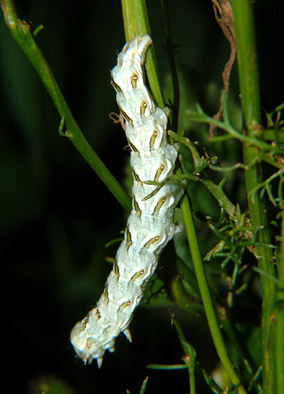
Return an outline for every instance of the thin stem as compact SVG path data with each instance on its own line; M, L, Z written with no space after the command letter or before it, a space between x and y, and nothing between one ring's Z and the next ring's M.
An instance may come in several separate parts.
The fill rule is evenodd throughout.
M184 221L190 249L195 270L206 315L209 327L216 350L222 364L233 384L237 386L238 393L243 394L247 392L242 385L236 372L230 361L222 335L216 316L211 298L201 257L198 244L189 201L188 197L185 196L181 204L181 208L183 213Z
M280 253L278 266L279 272L279 279L277 293L277 301L276 308L277 312L276 319L276 342L275 346L276 352L276 368L277 374L276 378L277 386L277 390L276 390L278 394L284 394L284 338L284 275L284 214L282 214L282 221L281 244Z
M162 0L162 5L164 25L165 32L166 38L166 46L169 62L170 67L173 86L173 102L172 109L173 115L172 122L171 126L173 130L178 130L179 105L180 99L180 93L178 77L175 60L174 53L174 48L171 37L170 16L168 6L168 0Z
M261 112L259 88L257 60L252 4L250 0L232 0L232 4L235 27L236 40L240 89L243 113L245 122L245 132L249 137L253 137L256 129L261 129L260 125L261 121ZM262 350L263 372L263 393L275 393L275 373L274 356L273 352L274 346L274 334L275 330L274 317L275 285L273 281L267 276L262 275L261 279L263 299L262 328ZM245 172L245 179L246 183L248 204L252 226L259 229L257 241L264 243L270 244L270 237L264 201L259 198L258 194L252 195L251 191L256 188L258 184L262 182L261 175L261 168L255 162L255 158L259 153L257 148L243 143L244 163L248 165L249 169ZM258 260L258 264L259 268L271 275L275 276L273 264L273 257L271 249L263 246L257 246Z
M191 394L196 394L196 389L195 372L196 354L195 350L188 342L185 337L182 329L180 324L179 323L176 319L173 319L174 324L176 328L181 345L182 345L185 356L184 361L188 366L189 377L190 393Z
M257 153L258 153L258 149L263 150L269 152L277 153L281 153L284 151L276 146L272 146L268 143L254 136L260 133L254 129L251 135L242 134L235 129L230 123L226 122L219 121L207 115L199 108L199 112L190 111L186 112L190 115L190 120L197 122L211 124L227 132L230 135L212 137L211 141L218 141L231 138L235 138L246 145L255 147ZM225 103L224 97L222 100Z
M151 35L146 6L145 0L121 0L124 24L125 33L126 41L138 35L143 35L147 34ZM147 74L149 84L153 98L156 103L159 107L164 108L165 105L163 96L159 81L158 74L157 65L153 45L147 50L145 66Z
M235 370L232 365L227 353L226 349L217 320L209 291L203 266L200 254L189 203L188 198L184 197L181 206L184 215L185 225L188 236L189 243L193 261L200 290L213 340L221 361L231 380L237 387L238 393L242 394L246 393ZM122 0L123 14L124 18L135 18L136 29L133 29L133 21L124 21L125 28L131 30L125 34L127 38L135 31L135 34L144 34L150 32L146 10L145 1L143 0ZM157 69L156 67L149 70L146 65L148 78L155 80L158 84ZM163 107L163 102L154 98L159 106ZM154 78L152 74L157 74ZM132 6L132 10L128 9Z
M215 198L218 202L221 207L225 210L232 219L234 219L236 215L236 208L232 202L229 199L220 186L215 184L211 179L205 178L206 179L201 179L201 182L209 191Z
M13 36L27 57L33 65L47 90L64 123L61 121L61 129L64 127L66 131L60 133L68 138L107 187L114 196L126 211L131 211L131 201L128 195L101 160L92 148L82 133L71 112L47 63L43 55L36 44L33 36L30 30L30 25L23 21L19 20L16 14L15 8L12 0L1 0L1 5L3 10L6 23Z
M187 231L190 247L198 281L209 325L215 346L221 361L231 380L238 388L238 393L242 394L246 393L245 388L241 385L240 380L233 367L227 353L220 329L218 325L206 280L205 274L202 263L197 240L188 199L186 196L181 205L182 210L184 215L185 225ZM136 26L136 34L144 34L150 32L146 10L145 1L143 0L122 0L124 18L132 17L135 16ZM156 67L146 71L150 82L152 78L152 73L157 73L157 69ZM133 21L128 21L123 23L128 29L133 25ZM133 11L128 11L126 14L126 1L129 7L133 7ZM158 83L158 79L157 75L153 79ZM158 105L161 106L158 100L156 100ZM129 36L126 32L126 37L130 37Z

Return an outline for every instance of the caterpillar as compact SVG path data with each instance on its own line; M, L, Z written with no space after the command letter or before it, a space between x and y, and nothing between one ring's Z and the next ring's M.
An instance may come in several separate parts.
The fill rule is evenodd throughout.
M178 154L176 148L167 142L167 116L164 110L156 106L144 82L143 67L146 52L152 41L149 35L135 37L126 43L122 51L118 56L117 64L111 71L112 84L116 92L116 99L125 123L125 131L128 142L131 149L130 160L133 178L132 199L132 210L127 222L123 240L117 252L113 266L106 283L105 288L95 308L90 311L84 319L76 324L71 333L71 342L78 356L86 363L91 363L93 359L97 360L98 367L102 366L103 356L106 350L113 352L116 338L122 331L131 343L129 326L135 309L142 299L144 290L149 279L156 269L159 256L165 246L173 237L177 228L173 221L174 210L183 193L184 183L171 179Z

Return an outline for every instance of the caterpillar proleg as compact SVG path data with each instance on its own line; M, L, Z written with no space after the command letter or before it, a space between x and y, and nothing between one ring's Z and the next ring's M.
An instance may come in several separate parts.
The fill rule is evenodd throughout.
M117 252L112 270L107 280L104 291L95 308L90 311L84 319L76 324L71 333L71 342L78 356L86 363L91 363L95 358L100 368L105 350L114 351L115 339L122 331L131 342L131 337L128 327L130 323L135 309L142 299L145 286L157 267L159 256L165 246L174 236L176 227L173 220L174 210L183 192L183 183L170 179L174 169L177 153L175 147L167 143L167 118L166 113L155 105L145 84L142 69L147 49L152 42L150 35L138 36L126 43L118 57L117 66L111 71L112 83L116 91L116 100L125 121L125 130L127 139L131 148L130 161L133 177L132 200L132 210L127 222L124 238Z

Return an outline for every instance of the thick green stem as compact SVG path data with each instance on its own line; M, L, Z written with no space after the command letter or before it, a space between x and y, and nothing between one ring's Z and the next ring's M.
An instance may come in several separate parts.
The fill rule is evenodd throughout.
M221 332L215 313L207 283L195 231L188 198L184 197L181 207L183 212L186 229L193 261L200 290L209 326L217 352L223 365L231 380L237 387L238 393L242 394L246 393L234 368L228 356ZM131 38L133 35L140 34L150 33L150 31L145 4L145 0L122 0L122 5L124 20L125 34L127 39ZM154 83L159 85L156 65L152 68L148 69L146 64L147 73L149 81L155 81ZM160 93L155 97L152 86L150 82L151 89L157 103L161 107L163 107L162 93ZM160 87L156 90L160 92ZM131 20L128 18L135 18Z
M173 87L173 91L172 120L171 125L172 129L177 132L178 128L179 108L180 98L180 93L178 77L175 59L174 54L174 47L172 42L171 33L170 20L170 16L168 4L168 0L162 0L161 5L162 3L163 18L164 22L164 26L166 38L166 47L171 73Z
M151 35L146 6L145 0L121 0L124 24L125 33L126 41L138 35L143 35L147 34ZM164 101L162 92L159 81L157 67L153 45L148 50L146 56L145 68L146 68L147 75L150 88L154 100L159 107L164 108Z
M187 196L185 196L181 204L181 208L183 213L184 221L193 262L200 291L206 315L214 344L219 357L222 364L232 382L238 387L238 393L243 394L247 392L242 385L238 376L229 358L222 335L216 316L211 298L201 257L192 216L189 201Z
M276 392L279 394L284 394L284 213L282 219L281 244L279 260L278 266L279 268L279 273L278 275L279 279L277 293L277 305L276 324L277 322L276 331L276 347L275 345L276 353L276 370L277 374L276 378L277 384L277 388Z
M74 118L45 59L43 55L35 43L34 38L30 30L30 25L25 22L18 19L16 13L14 6L13 1L9 0L1 0L1 5L3 10L6 23L13 36L27 57L33 65L45 86L61 117L64 121L64 125L65 131L60 134L69 138L72 143L103 182L126 211L131 211L131 201L128 195L94 151L82 133Z
M245 129L244 133L251 137L255 136L255 131L261 129L260 125L261 121L261 110L259 88L257 60L252 5L251 0L232 0L232 4L235 28L236 39L240 90L245 125ZM273 348L275 330L274 317L275 283L268 275L275 275L273 264L273 257L271 248L257 245L258 261L259 268L269 274L261 276L263 300L262 327L262 347L263 369L263 393L275 393L275 373L276 372ZM244 162L249 168L245 173L245 177L250 215L252 226L259 229L257 242L270 244L270 237L264 201L260 199L257 194L252 195L251 191L262 181L261 176L261 169L259 165L255 163L255 159L259 153L257 148L243 143Z

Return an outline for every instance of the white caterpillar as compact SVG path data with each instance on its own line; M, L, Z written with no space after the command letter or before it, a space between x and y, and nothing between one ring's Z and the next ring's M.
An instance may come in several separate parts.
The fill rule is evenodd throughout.
M117 65L111 72L112 82L115 89L117 102L125 121L125 131L131 150L131 164L134 183L132 191L133 196L132 201L133 208L127 222L124 239L117 252L113 268L107 280L104 291L95 308L90 311L86 317L75 325L71 333L71 341L78 356L85 362L91 363L95 358L100 368L105 350L114 351L115 339L122 331L131 342L131 336L128 328L134 311L141 300L146 284L156 268L159 256L166 244L174 235L176 227L173 221L174 210L183 192L184 184L169 179L173 172L177 155L176 149L171 145L167 143L167 117L164 111L155 105L144 83L142 66L147 48L152 42L149 35L136 37L127 43L118 57Z

